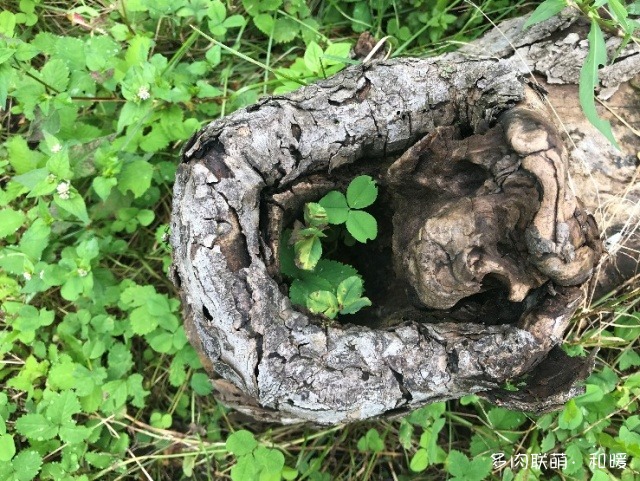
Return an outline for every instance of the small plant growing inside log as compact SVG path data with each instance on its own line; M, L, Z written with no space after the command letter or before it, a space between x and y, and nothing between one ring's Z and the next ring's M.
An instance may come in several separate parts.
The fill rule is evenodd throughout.
M361 209L371 206L378 196L378 189L375 182L370 176L362 175L352 180L347 189L346 195L338 191L331 191L316 203L310 202L304 205L304 224L296 220L293 230L286 230L283 234L281 256L281 272L292 279L289 296L293 304L307 307L311 312L324 315L332 320L339 314L354 314L364 307L370 306L371 302L367 297L363 297L364 289L362 278L354 267L335 261L322 258L323 250L322 239L335 243L342 236L346 245L353 246L357 242L365 243L377 237L377 221L373 216ZM346 229L338 230L334 228L343 225Z

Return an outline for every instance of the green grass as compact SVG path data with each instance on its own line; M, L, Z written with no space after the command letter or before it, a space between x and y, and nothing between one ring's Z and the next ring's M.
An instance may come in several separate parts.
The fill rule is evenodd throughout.
M335 428L285 427L255 423L218 405L195 352L186 341L174 288L165 277L170 255L166 239L171 206L172 185L180 147L200 126L256 101L262 95L289 91L339 71L351 62L345 58L361 31L369 30L378 38L391 35L392 56L440 54L481 35L495 21L534 9L535 5L502 0L482 2L477 8L463 1L292 1L140 0L67 2L25 0L5 3L0 16L0 105L5 105L0 117L0 480L198 479L207 480L453 479L470 481L483 479L636 480L640 469L640 418L636 415L640 385L638 346L640 286L632 284L578 313L565 342L573 355L600 346L596 371L587 381L587 392L558 413L535 417L496 408L472 396L420 409L402 420L365 422ZM491 455L501 452L508 458L536 454L566 454L565 469L493 469ZM593 453L626 454L626 468L590 468ZM606 3L617 23L629 22L615 0ZM580 3L584 13L591 12L604 30L612 23L600 16L590 3ZM638 14L638 2L622 10Z

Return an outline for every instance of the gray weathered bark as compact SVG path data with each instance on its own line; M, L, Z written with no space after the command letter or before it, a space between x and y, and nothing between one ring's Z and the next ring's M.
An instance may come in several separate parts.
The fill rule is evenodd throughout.
M621 230L628 241L634 214L627 206L637 201L640 189L632 184L638 140L616 124L623 151L617 152L583 120L577 101L576 70L586 52L584 24L567 12L522 34L522 18L502 24L508 43L492 32L475 44L486 59L469 47L458 53L429 59L406 58L350 67L336 76L284 96L271 97L205 127L188 144L175 182L171 242L175 253L171 277L180 290L188 334L210 372L221 376L214 381L222 401L257 418L287 423L303 420L331 424L405 412L426 403L477 393L503 406L539 412L556 408L581 390L574 383L588 375L594 358L570 360L558 347L569 321L583 297L602 251L592 212L609 237ZM279 268L279 233L299 215L302 205L362 173L374 176L381 183L380 238L364 252L378 264L365 273L365 287L372 285L379 301L375 309L363 310L352 324L324 326L318 317L291 306ZM640 71L638 48L628 47L604 76L610 102L625 106L628 84L613 92L618 77L622 82ZM517 392L502 389L503 383L525 376L526 384ZM615 268L609 267L602 285L615 284ZM549 90L546 99L529 86L534 81ZM548 60L578 58L577 63ZM528 68L538 77L522 77Z

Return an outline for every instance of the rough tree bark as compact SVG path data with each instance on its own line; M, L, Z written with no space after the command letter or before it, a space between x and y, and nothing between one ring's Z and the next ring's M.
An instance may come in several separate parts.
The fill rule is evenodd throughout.
M506 407L539 412L555 409L581 391L575 382L587 377L594 358L568 358L558 346L569 321L587 293L609 288L634 273L637 241L632 235L640 189L636 183L638 98L630 79L640 71L640 49L627 46L613 65L602 70L602 93L614 112L628 123L613 122L623 150L617 151L583 119L577 99L577 77L586 52L586 25L569 11L523 33L523 18L510 21L460 52L429 59L406 58L351 66L336 76L287 95L271 97L205 127L186 146L175 184L171 241L175 253L171 277L180 290L189 338L200 354L222 401L260 420L333 424L383 415L398 415L429 402L475 393ZM280 233L300 215L303 204L347 183L361 172L377 178L381 193L375 207L382 234L353 260L364 272L365 286L376 307L362 311L348 324L324 325L318 317L291 306L279 268ZM618 254L599 262L603 249L598 224ZM518 391L502 389L506 381L523 380ZM621 40L609 37L607 47L613 52Z

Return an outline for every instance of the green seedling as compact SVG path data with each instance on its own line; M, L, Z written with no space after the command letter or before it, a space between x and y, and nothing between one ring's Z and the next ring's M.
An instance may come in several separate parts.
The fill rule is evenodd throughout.
M338 191L330 191L318 203L310 202L304 206L304 223L297 221L293 229L285 231L282 241L281 264L282 273L292 279L289 296L293 304L307 307L312 312L333 319L339 314L354 314L364 307L370 306L371 302L367 297L363 297L364 288L362 278L353 267L334 261L322 259L323 250L322 239L327 239L325 232L333 226L345 225L346 230L345 243L351 246L358 242L364 243L377 237L377 221L373 216L361 209L371 206L378 196L378 189L375 182L370 176L362 175L352 180L347 189L346 195Z

